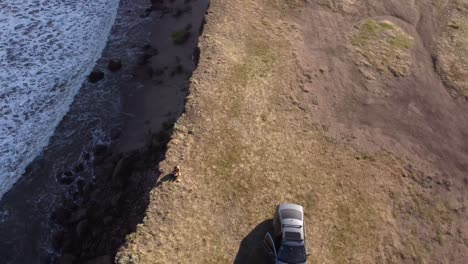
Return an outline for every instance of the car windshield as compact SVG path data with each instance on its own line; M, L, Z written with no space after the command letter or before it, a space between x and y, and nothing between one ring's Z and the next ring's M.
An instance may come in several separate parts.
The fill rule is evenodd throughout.
M278 255L278 260L282 261L283 262L293 264L302 263L306 261L306 254L305 247L303 246L296 246L283 245L280 249Z

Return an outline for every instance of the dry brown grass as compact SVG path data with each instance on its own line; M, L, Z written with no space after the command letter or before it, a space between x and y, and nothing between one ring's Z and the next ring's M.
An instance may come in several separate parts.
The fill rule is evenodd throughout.
M399 263L401 255L423 260L425 244L411 236L401 237L397 223L401 217L427 219L427 225L433 230L441 219L431 206L431 197L423 198L423 189L408 177L404 178L398 160L386 154L363 154L324 137L309 120L311 113L298 108L296 102L301 95L297 84L295 56L291 43L299 38L290 22L280 19L279 9L261 1L234 0L230 1L212 1L211 12L205 32L206 36L201 42L202 54L200 65L193 78L187 112L178 122L165 160L161 166L168 173L174 164L182 166L182 183L165 183L152 191L150 204L144 220L135 233L128 236L126 244L116 256L116 263L233 263L242 240L261 222L271 217L275 206L281 202L293 202L305 205L308 243L312 263ZM413 208L422 216L414 215Z
M358 65L370 66L384 73L391 73L397 76L404 76L410 74L411 58L409 51L413 44L414 40L411 36L407 34L400 28L391 22L387 21L376 21L368 18L357 26L357 31L354 35L351 42L355 49L356 53L355 60Z

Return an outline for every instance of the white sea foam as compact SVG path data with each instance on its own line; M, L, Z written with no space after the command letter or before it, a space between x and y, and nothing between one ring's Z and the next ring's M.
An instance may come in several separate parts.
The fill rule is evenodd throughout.
M26 167L46 146L56 127L65 114L83 82L100 56L104 48L117 12L120 0L0 0L0 198L17 180L23 173Z

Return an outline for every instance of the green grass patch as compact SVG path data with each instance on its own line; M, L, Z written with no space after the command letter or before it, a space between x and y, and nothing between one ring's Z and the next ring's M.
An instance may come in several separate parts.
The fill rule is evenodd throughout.
M183 30L178 30L173 32L171 36L173 40L174 43L178 45L184 44L189 38L191 34L191 32L190 31L186 29L181 29Z
M358 26L358 30L354 35L351 42L357 52L356 61L360 64L368 65L373 67L384 73L392 73L396 76L404 76L409 74L410 62L409 50L414 44L414 39L397 26L390 22L386 21L376 21L371 19L367 19Z

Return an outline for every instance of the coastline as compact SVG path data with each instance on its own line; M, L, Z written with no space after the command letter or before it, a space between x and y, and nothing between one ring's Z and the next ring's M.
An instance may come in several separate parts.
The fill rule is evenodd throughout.
M98 158L97 154L107 148L111 141L116 139L125 120L121 113L120 97L125 85L130 83L134 69L129 66L137 63L140 55L144 53L142 46L149 41L149 33L143 29L153 25L153 21L144 16L149 4L146 0L132 1L122 0L117 11L117 16L103 51L95 66L91 64L90 69L104 72L104 78L96 83L84 82L65 116L56 128L47 148L27 167L26 171L0 201L0 233L5 236L0 243L0 255L4 263L51 263L58 253L52 244L57 243L57 237L51 233L57 233L62 228L52 220L52 215L57 207L67 204L72 207L82 202L83 189L90 188L95 174L93 163ZM121 63L120 67L110 70L109 61Z
M121 84L121 98L122 112L125 117L121 130L108 147L102 147L95 153L92 168L95 177L92 183L79 186L79 202L67 199L55 209L52 218L59 228L52 234L52 243L59 254L53 261L61 263L80 263L84 261L104 263L111 263L118 248L123 245L126 235L133 232L142 220L149 201L148 195L161 173L158 168L159 162L164 159L167 143L170 139L174 123L184 110L190 76L196 67L198 54L198 37L203 27L204 17L208 2L203 0L193 1L182 0L164 4L156 1L142 13L142 19L150 20L146 27L138 29L143 32L151 32L149 42L137 44L142 51L134 62L124 64L133 71L128 82ZM179 32L185 33L180 40Z
M47 17L43 15L31 17L27 15L22 19L20 13L16 9L23 9L30 14L37 13L41 7L20 3L15 7L13 2L7 1L2 9L2 25L7 24L0 31L0 35L12 35L0 41L0 47L8 52L8 56L0 56L0 66L2 70L0 80L3 84L0 104L1 116L0 122L2 155L0 162L1 187L0 194L0 200L4 193L8 192L18 179L26 173L26 169L50 144L50 140L64 117L70 112L70 108L90 72L101 56L105 48L116 17L119 0L100 0L95 8L83 8L81 19L88 19L84 25L79 25L79 19L72 19L76 13L66 9L80 8L67 3L62 6L53 7L54 0L43 4L44 13L55 12L56 16ZM14 32L9 31L9 25L17 23ZM14 44L14 48L9 47L9 43ZM37 44L31 45L35 40ZM76 2L77 6L82 3Z
M335 114L336 109L327 107L327 95L336 98L338 88L349 88L330 82L323 86L323 79L336 81L345 74L327 59L336 55L328 42L337 30L326 30L337 15L342 32L353 26L333 10L314 4L302 6L302 0L280 1L214 1L208 13L205 33L198 39L203 30L207 0L176 0L172 2L153 0L152 5L139 10L144 26L138 23L128 28L142 33L151 32L146 41L135 39L122 46L121 52L131 52L132 61L122 60L124 69L109 75L106 69L111 58L103 58L95 68L105 72L105 79L97 84L105 86L109 76L117 76L120 111L117 130L107 127L101 140L96 140L71 162L53 173L49 180L71 180L70 184L62 182L54 191L60 204L54 208L51 218L54 226L48 242L54 246L53 252L40 260L44 263L210 263L262 263L266 258L261 244L264 234L270 230L273 208L280 202L301 203L306 209L307 237L313 241L307 245L314 262L353 263L386 261L393 262L430 262L439 259L440 254L458 264L467 257L465 224L466 179L437 174L437 167L421 170L410 163L414 160L398 158L398 149L372 152L335 136L318 118L320 114ZM175 165L181 165L181 182L174 182L170 172ZM399 77L376 74L378 78L393 80ZM348 62L352 70L356 65L337 56L340 63ZM317 35L316 22L326 28ZM366 81L357 72L353 81ZM82 181L86 173L90 174L89 181ZM197 69L200 51L203 55ZM47 213L56 205L50 204Z

